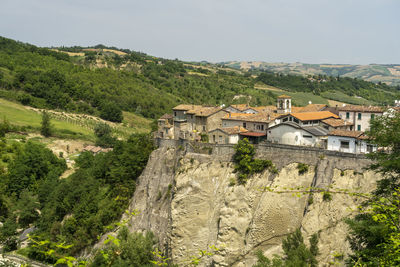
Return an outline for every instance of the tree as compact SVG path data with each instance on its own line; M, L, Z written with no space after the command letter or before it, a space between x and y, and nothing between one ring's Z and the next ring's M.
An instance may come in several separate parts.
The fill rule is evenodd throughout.
M347 263L352 266L355 264L370 266L396 266L400 265L400 201L399 196L400 186L399 182L400 172L400 114L399 113L389 116L384 116L374 119L371 123L371 129L367 134L370 138L370 142L381 148L376 152L369 154L369 157L375 162L369 167L385 177L377 183L377 188L372 194L370 199L364 202L360 209L360 214L351 219L347 219L347 223L350 227L349 240L353 252L349 257Z
M319 253L318 246L318 234L313 234L309 240L310 244L309 248L304 244L304 240L300 229L297 229L296 231L288 235L282 242L282 246L284 253L283 257L279 257L275 254L272 260L271 260L264 256L260 250L256 254L258 258L258 263L252 267L316 267L318 264L316 257Z
M41 134L46 137L47 137L51 136L52 132L52 127L50 121L50 116L47 111L43 111L42 113L41 130Z
M94 131L96 138L96 145L103 147L113 147L114 143L115 143L116 139L112 137L112 132L111 128L108 124L104 123L99 123L95 126Z
M122 110L121 109L116 103L106 101L108 102L104 102L100 107L100 117L103 119L114 122L122 122L123 118Z

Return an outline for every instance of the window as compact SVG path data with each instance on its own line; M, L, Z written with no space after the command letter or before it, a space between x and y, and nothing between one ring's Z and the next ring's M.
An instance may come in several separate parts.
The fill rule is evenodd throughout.
M174 114L175 118L177 115L177 113L175 111Z
M350 117L350 113L348 112L346 112L346 119L349 119Z
M340 141L340 148L348 149L349 147L349 141Z
M288 120L287 116L286 118L283 119L283 122L289 121Z
M371 114L371 119L372 121L375 117L375 114Z
M213 143L217 142L216 141L216 137L217 136L213 135Z
M361 131L361 125L357 125L357 131Z
M219 138L219 142L222 143L223 138L220 134Z
M264 125L261 125L261 130L264 130Z
M294 122L298 124L299 124L299 120L295 118L294 117Z
M303 138L312 138L312 136L310 135L303 135Z
M361 120L362 116L362 114L360 113L358 113L358 120Z
M203 130L205 133L206 129L206 126L203 125Z
M293 118L291 117L290 116L289 121L292 121Z
M243 122L243 128L246 128L246 124L247 123Z

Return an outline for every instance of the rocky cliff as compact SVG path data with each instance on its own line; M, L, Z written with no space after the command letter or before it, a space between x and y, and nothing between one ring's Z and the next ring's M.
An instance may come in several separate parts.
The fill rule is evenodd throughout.
M141 213L132 219L131 231L151 230L159 237L161 245L174 262L180 265L186 265L191 257L198 255L199 250L206 250L214 244L219 250L201 260L202 266L251 266L256 262L255 251L261 250L268 256L281 253L281 239L300 226L306 240L314 233L319 232L320 263L325 266L335 261L340 264L340 258L350 250L346 238L347 228L342 219L352 214L362 199L343 193L336 189L348 189L354 192L370 192L375 186L377 177L373 172L363 169L371 163L365 158L342 154L331 154L318 150L296 149L288 147L258 147L257 157L273 160L279 171L276 175L266 171L251 178L245 186L235 184L236 178L231 160L233 153L233 147L218 148L207 147L194 153L195 149L189 146L164 145L153 152L146 168L139 180L138 186L130 205L131 210L137 209ZM331 191L332 200L323 199L323 193L307 194L307 188L317 186ZM297 167L300 162L310 165L308 171L300 175Z

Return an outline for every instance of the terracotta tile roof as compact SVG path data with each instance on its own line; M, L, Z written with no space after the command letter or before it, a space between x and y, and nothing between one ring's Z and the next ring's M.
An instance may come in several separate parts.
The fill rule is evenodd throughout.
M187 114L193 114L197 116L204 116L206 117L211 115L223 109L220 107L208 107L198 106L194 109L189 110L188 109Z
M202 107L201 105L195 105L185 104L181 104L173 108L173 110L179 110L186 111Z
M335 127L346 126L353 125L353 123L345 121L346 120L331 118L327 118L329 119L322 120L322 122L330 126Z
M234 105L229 105L232 107L240 111L246 110L247 109L251 107L247 104L232 104Z
M171 114L166 113L165 115L164 113L164 115L160 117L160 119L165 120L174 118L173 117L173 115Z
M277 97L278 99L283 98L291 98L291 96L285 95L281 95Z
M236 126L234 127L218 128L214 130L210 131L210 133L214 131L219 130L224 132L228 134L229 135L243 133L248 132L248 130L242 127Z
M383 109L381 107L377 106L368 106L350 105L344 105L346 106L338 107L339 112L340 111L345 111L362 112L373 112L382 113L383 111Z
M265 112L261 112L256 114L238 113L231 113L224 116L223 119L230 120L256 122L261 122L268 123L278 117L282 115L271 112L269 113Z
M358 138L364 134L364 132L360 131L354 131L338 130L334 130L328 133L330 134L328 135L333 136L338 136L347 137Z
M328 106L324 104L308 104L307 106L303 107L302 107L300 112L314 112L321 111Z
M317 112L307 112L291 113L289 114L296 118L302 121L317 120L321 120L329 118L339 118L339 116L328 111L321 111Z
M266 136L266 133L256 132L243 132L245 133L240 133L240 135L245 136L257 137Z

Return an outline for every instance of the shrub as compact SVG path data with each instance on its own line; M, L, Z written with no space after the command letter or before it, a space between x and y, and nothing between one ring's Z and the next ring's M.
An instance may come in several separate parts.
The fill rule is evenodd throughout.
M309 168L310 167L306 164L302 163L298 163L297 167L299 175L301 175L307 172L308 172Z
M327 201L328 202L332 200L332 196L330 192L326 191L324 191L323 194L323 201Z

